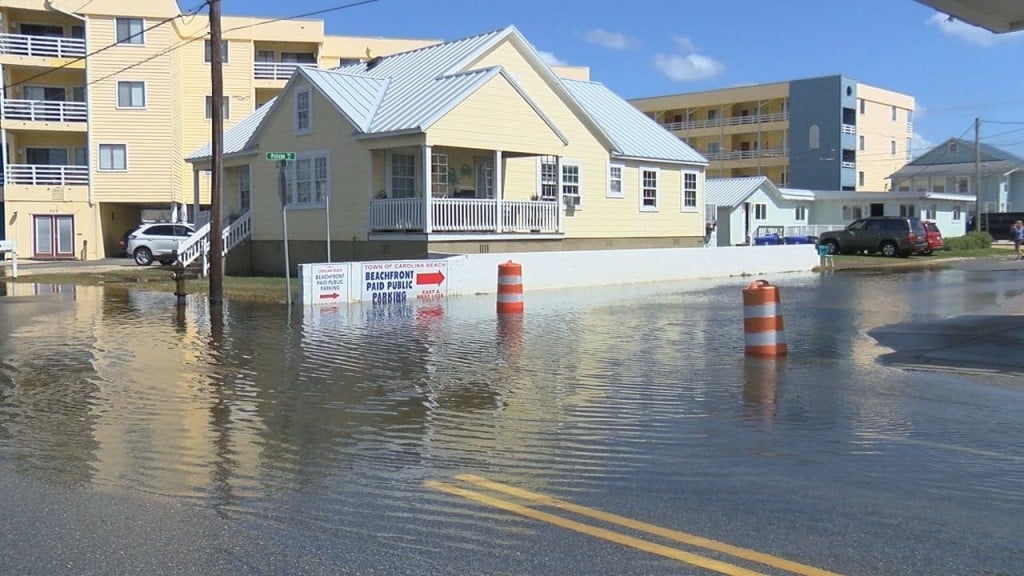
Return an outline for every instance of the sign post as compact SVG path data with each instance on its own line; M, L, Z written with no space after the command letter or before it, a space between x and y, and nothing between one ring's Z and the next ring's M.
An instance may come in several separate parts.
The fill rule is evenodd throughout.
M286 170L288 161L295 159L295 152L267 152L266 157L267 161L277 161L278 165L278 189L279 201L281 206L285 268L286 286L286 297L289 308L292 306L292 297L290 281L290 268L288 242L287 215L288 198L287 189L287 179Z

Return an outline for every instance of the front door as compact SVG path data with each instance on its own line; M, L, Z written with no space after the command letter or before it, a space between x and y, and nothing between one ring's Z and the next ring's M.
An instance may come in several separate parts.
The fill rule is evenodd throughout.
M67 215L34 215L33 220L33 258L53 259L74 258L74 231L73 216Z

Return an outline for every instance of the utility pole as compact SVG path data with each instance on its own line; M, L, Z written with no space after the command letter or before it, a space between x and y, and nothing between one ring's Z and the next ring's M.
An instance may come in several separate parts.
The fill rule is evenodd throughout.
M211 145L212 149L211 172L210 264L209 295L210 305L222 305L224 268L223 261L222 210L223 135L223 93L221 4L220 0L209 0L211 83L211 114L212 134Z
M981 183L980 148L980 118L975 117L975 137L974 141L975 149L975 191L976 195L975 218L975 230L980 232L982 229L981 217L982 211L981 193L982 189Z

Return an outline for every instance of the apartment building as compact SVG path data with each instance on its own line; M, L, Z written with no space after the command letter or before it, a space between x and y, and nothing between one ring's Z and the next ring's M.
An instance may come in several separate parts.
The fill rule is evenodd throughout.
M201 204L209 204L208 184L197 181L184 157L210 139L210 47L207 16L182 14L175 0L91 0L4 0L0 5L0 209L0 239L15 240L22 257L95 259L115 255L120 234L144 217L184 218L198 188ZM273 20L225 15L223 19L224 101L225 128L232 126L279 93L297 67L328 68L434 44L435 40L327 36L323 20ZM239 178L238 187L248 187L248 178Z
M886 191L887 177L911 159L912 120L915 103L912 96L867 85L841 75L630 100L632 104L699 151L710 161L708 177L766 176L779 186L821 190Z

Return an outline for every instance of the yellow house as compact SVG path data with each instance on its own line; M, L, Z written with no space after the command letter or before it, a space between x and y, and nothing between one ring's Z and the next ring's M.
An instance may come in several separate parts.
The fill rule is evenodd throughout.
M459 253L695 246L704 233L703 202L705 158L600 84L560 77L542 62L536 51L514 27L328 70L298 69L279 96L225 134L225 212L241 217L251 205L252 237L250 250L230 256L232 268L266 275L281 272L283 227L287 221L291 262L326 261L328 238L334 260L423 257L431 253ZM285 221L278 193L278 164L267 157L269 153L294 153L294 160L285 163ZM188 157L198 171L209 169L209 146ZM246 196L235 193L239 179L252 184Z
M208 18L201 14L183 14L174 0L1 0L0 5L0 199L0 239L16 240L20 254L27 257L94 259L117 254L120 235L142 219L191 219L184 207L193 203L197 184L183 156L210 139L210 86ZM435 44L437 40L419 40L326 36L322 20L275 20L224 15L224 125L231 127L279 92L297 67L331 68L379 55ZM207 179L199 177L200 203L209 203Z

